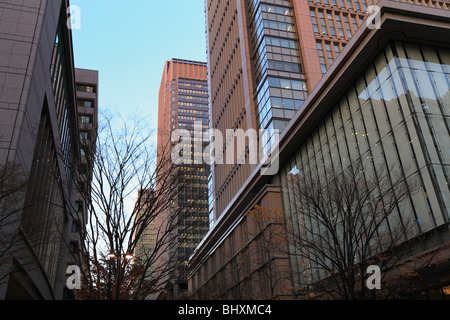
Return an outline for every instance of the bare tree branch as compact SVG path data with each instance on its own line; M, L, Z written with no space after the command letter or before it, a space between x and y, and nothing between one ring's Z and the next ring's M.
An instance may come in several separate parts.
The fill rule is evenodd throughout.
M287 190L291 195L291 211L288 220L288 230L291 253L297 257L298 265L294 266L302 276L300 285L304 288L305 296L310 296L312 292L317 296L323 295L341 299L362 299L373 297L374 291L367 290L365 282L367 266L377 264L383 271L383 275L394 269L410 252L411 248L406 241L414 237L418 232L415 220L401 215L405 202L409 201L411 195L418 190L416 183L377 168L377 174L371 176L359 165L354 163L354 167L339 173L328 167L324 175L316 172L305 172L288 176Z
M176 231L180 221L180 217L172 204L177 191L177 182L178 168L170 161L171 144L161 151L164 161L157 162L157 152L152 141L152 132L148 129L146 120L138 117L127 119L104 114L101 118L96 139L88 140L82 145L85 164L83 170L75 162L71 169L75 175L75 186L79 195L87 205L85 233L80 254L74 257L79 265L83 266L83 287L76 295L81 299L113 300L122 299L145 299L162 290L177 266L168 262L173 259ZM137 251L150 227L153 237L153 245L145 252ZM66 199L66 204L70 206L70 199ZM77 214L72 211L75 219Z

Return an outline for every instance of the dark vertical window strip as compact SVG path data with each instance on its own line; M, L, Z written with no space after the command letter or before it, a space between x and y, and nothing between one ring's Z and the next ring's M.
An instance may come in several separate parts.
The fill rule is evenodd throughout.
M383 84L380 80L380 75L377 70L377 67L373 63L373 68L375 72L375 78L380 95L381 100L383 105L386 116L386 123L389 127L389 129L393 143L393 147L395 151L396 159L399 164L398 168L400 169L401 179L407 180L404 169L405 167L398 149L398 144L397 140L392 123L388 110L389 106L387 106L386 101L385 92L383 92ZM405 118L400 107L400 104L398 100L399 97L397 95L397 103L398 101L397 109L401 115L401 121L400 126L404 126ZM401 213L401 209L399 207L398 201L396 201L396 204L399 221L405 226ZM389 61L388 61L384 51L382 53L384 60L384 65L383 69L389 70ZM388 77L388 84L393 88L394 84L392 81L392 74L390 71ZM389 176L388 174L390 185L392 186L394 182L392 180L393 178L389 170ZM413 209L413 213L416 220L417 220L417 214L414 208L413 202L411 204ZM386 164L387 164L386 152L384 152ZM410 195L408 198L410 199ZM390 168L387 169L390 170Z
M331 140L333 136L332 133L330 137L330 132L328 131L334 131L333 122L331 114L330 114L325 118L324 123L324 128L327 145L328 146L327 150L327 154L328 160L329 160L331 165L331 170L332 168L333 172L336 172L336 167L335 169L336 164L333 161L331 145L332 141ZM328 127L327 124L327 118L329 119L329 123L331 123L331 127Z
M304 178L297 183L307 183L307 178L311 179L311 170L309 152L308 145L305 141L304 146L301 150L303 150L303 154L301 158L302 163L301 165L302 175L300 175ZM313 271L315 270L313 265L316 261L308 261L309 266L306 268L309 268L310 272L309 276L312 282L318 278L318 274ZM303 223L311 226L312 222L311 218L306 218L302 216ZM304 237L310 239L312 236L308 230L304 230ZM300 199L296 199L296 202L299 202L300 210L306 205L298 200Z
M398 65L395 70L391 70L391 65L387 55L387 51L389 51L395 59L395 55L392 49L391 45L386 47L386 48L383 52L385 58L386 64L386 69L388 70L389 74L388 80L395 94L396 100L397 100L398 110L402 119L401 127L402 126L408 141L412 141L411 135L406 125L406 118L402 108L401 109L400 92L398 87L397 89L395 82L393 78L393 74L398 71ZM408 192L408 201L414 216L415 220L418 221L418 215L413 201L411 192ZM410 143L409 147L410 151L413 156L415 166L412 171L411 174L418 171L419 166L417 161L417 157L414 149ZM402 164L399 166L401 171L402 177L406 182L407 176L405 168ZM421 228L419 223L415 223L416 227L418 228L418 232L421 233ZM402 158L399 152L397 146L396 149L399 154L399 160L401 164L402 162ZM409 184L407 187L409 188ZM401 212L400 217L401 219Z
M411 92L408 87L407 80L405 73L408 72L402 66L400 60L399 54L397 48L401 47L403 51L404 49L402 43L395 42L391 46L395 58L396 56L397 69L400 74L400 76L403 86L402 90L406 93L408 103L409 107L412 117L416 132L417 132L420 143L421 149L427 162L430 163L430 158L426 149L424 145L424 140L422 130L418 122L417 117L417 113L411 96ZM430 202L428 196L428 192L421 171L418 165L418 169L417 173L420 180L420 184L424 194L427 204L428 213L434 222L435 221Z
M371 100L377 97L375 96L379 94L379 99L381 103L383 110L384 118L384 122L382 125L388 127L388 132L385 137L381 137L380 141L381 147L383 151L383 156L385 167L388 171L387 176L390 186L394 183L392 182L391 169L393 169L389 167L389 162L387 158L388 153L390 157L395 156L396 162L402 162L399 158L398 151L396 147L396 141L389 113L385 102L383 93L382 88L382 84L379 80L379 74L377 73L377 69L374 63L372 63L369 68L375 73L375 77L372 81L376 81L376 90L372 93ZM395 155L390 154L386 149L385 143L383 140L386 138L392 139L392 146L396 151ZM386 220L389 230L391 230L389 220ZM380 182L377 176L378 187L380 186ZM365 76L366 85L368 85L366 74ZM384 205L384 199L382 199L383 207Z
M61 200L55 202L53 195L60 193L57 175L58 173L56 159L55 148L51 131L50 121L45 110L48 107L45 105L41 118L37 135L32 167L30 175L30 181L32 181L27 192L27 203L31 204L24 212L22 220L22 229L23 229L40 260L44 269L48 275L54 274L57 264L49 260L59 249L59 242L55 241L59 234L54 223L54 211L58 209L61 205Z
M423 150L426 155L427 161L428 162L427 169L431 177L432 177L431 182L433 187L436 191L440 190L440 189L436 182L436 179L432 179L437 176L436 175L433 162L430 153L429 147L426 143L423 135L425 129L429 132L437 155L441 165L442 165L442 159L440 149L434 133L432 121L430 118L431 113L429 112L427 108L423 108L424 112L424 116L427 124L427 128L422 128L419 122L418 125L420 128L420 138L423 146ZM418 99L420 100L422 106L426 106L425 96L423 93L423 89L420 82L416 71L412 63L412 59L411 54L407 49L405 43L401 43L401 44L406 55L409 68L406 72L410 72L412 78L417 92L419 95ZM438 225L437 224L437 220L429 199L429 194L430 193L426 192L426 198L434 226ZM441 209L445 208L444 207L441 192L436 192L436 193ZM422 81L426 81L426 79L421 79ZM417 118L418 116L416 112L416 120ZM419 46L416 47L420 50Z
M43 220L45 212L42 207L41 193L40 190L43 190L43 184L46 179L38 179L38 174L40 170L42 155L44 146L45 118L42 116L40 123L36 139L36 143L33 160L33 163L30 175L30 179L31 183L28 188L26 203L31 206L25 210L22 220L22 226L31 244L35 246L34 248L37 249L38 239L39 239L38 228L38 222Z
M44 261L45 257L45 248L48 243L49 227L50 205L49 195L51 195L52 176L52 169L50 160L51 158L52 138L49 125L50 125L48 118L46 116L43 120L44 124L42 139L41 143L42 143L41 153L38 157L40 166L39 170L36 176L43 182L40 190L43 194L39 195L44 198L41 204L42 216L39 220L40 226L39 225L40 231L38 242L38 253L41 257L41 261Z
M56 65L50 68L55 72L52 77L57 119L60 134L61 144L61 150L69 187L70 189L72 182L72 177L69 166L72 159L72 146L71 139L73 138L70 132L70 123L71 123L69 115L70 103L69 99L67 65L65 58L65 54L63 36L62 32L63 32L62 26L60 25L57 32L54 54L57 56L52 58L52 60Z
M442 72L446 81L447 87L450 88L450 75L446 72L448 72L446 68L445 63L441 55L440 49L436 48L436 53L440 63ZM449 192L450 190L450 178L448 178L450 175L448 165L444 165L443 168L444 171L447 179L447 184ZM450 119L447 115L444 119L445 125L446 123L447 129L450 125ZM450 219L450 212L447 212L447 221L449 221Z

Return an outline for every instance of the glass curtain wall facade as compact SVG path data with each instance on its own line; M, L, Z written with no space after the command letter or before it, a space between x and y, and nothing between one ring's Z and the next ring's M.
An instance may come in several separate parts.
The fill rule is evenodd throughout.
M269 2L256 0L248 0L248 15L250 19L250 32L252 52L252 62L254 70L256 106L257 124L259 130L267 130L267 134L263 137L264 141L260 141L262 150L269 152L273 141L274 130L283 131L290 120L294 117L295 113L303 104L307 96L306 79L302 69L302 61L300 56L297 30L291 1L278 0Z
M21 226L41 264L43 269L49 280L52 287L56 284L58 267L62 243L61 238L61 233L64 228L64 197L62 193L60 178L57 176L59 171L58 160L52 130L51 122L48 113L48 106L46 103L42 114L36 139L37 143L33 158L33 164L30 175L30 185L27 191L27 203L31 204L24 210L21 222Z
M409 195L397 210L401 220L415 223L415 234L420 235L450 221L450 190L449 186L450 168L450 50L394 41L384 49L359 77L298 148L297 152L281 170L283 198L288 224L300 230L305 221L301 216L302 204L295 200L295 184L292 179L300 181L309 172L316 171L325 175L322 168L331 168L338 172L342 172L361 161L366 175L375 174L382 168L389 168L390 175L401 174L404 179L418 181L419 191ZM291 263L296 283L310 284L320 280L329 275L319 272L312 273L310 278L299 272L297 266L302 263L296 260L295 252L291 252Z
M70 229L72 225L72 217L69 213L74 203L73 168L79 164L79 151L76 100L71 34L66 25L67 18L66 11L68 3L63 1L45 3L39 12L43 20L43 29L34 30L32 34L35 38L30 37L37 46L36 52L32 50L27 60L36 60L36 65L27 65L26 73L30 78L31 92L23 91L24 106L26 104L25 117L29 121L22 124L16 123L21 138L19 147L28 150L17 157L24 163L29 163L29 173L26 193L23 197L25 203L20 220L20 230L18 240L23 234L24 252L20 253L22 261L13 263L23 264L12 272L6 297L52 297L58 299L63 298L64 282L64 273L70 254ZM35 268L29 278L22 278L14 272ZM28 292L17 289L22 286L35 288ZM59 12L58 16L50 15L49 12ZM18 7L18 10L32 10L24 5L25 9ZM42 34L51 35L51 37L37 37Z

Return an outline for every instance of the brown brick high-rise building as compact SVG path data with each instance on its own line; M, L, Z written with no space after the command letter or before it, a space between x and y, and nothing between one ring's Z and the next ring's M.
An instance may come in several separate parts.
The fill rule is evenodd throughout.
M209 62L209 77L211 89L211 126L225 133L227 129L257 130L264 129L269 130L268 136L275 129L282 131L301 107L309 94L363 22L370 7L375 4L375 0L345 0L292 1L279 0L275 1L207 1L207 26ZM215 171L214 184L217 201L216 210L217 220L254 169L247 160L247 165L225 164ZM272 139L269 137L260 142L262 148L269 149ZM249 149L246 149L245 157L249 157ZM225 143L223 153L228 149Z
M177 167L178 193L173 205L173 210L167 214L178 214L183 222L178 227L176 238L178 242L176 252L176 259L171 262L178 264L178 270L167 289L157 299L179 299L185 297L187 290L187 278L186 267L188 259L209 229L208 192L208 177L210 173L209 165L203 162L203 152L209 143L201 141L202 150L199 155L194 148L195 139L203 139L203 132L209 128L207 71L206 63L186 60L173 59L165 64L160 90L158 124L158 156L172 148L172 135L177 129L188 131L192 138L192 143L189 154L184 154L192 160L181 163ZM202 137L194 136L194 129L202 133ZM200 163L193 160L197 158L201 159ZM193 128L196 123L200 126Z
M267 151L278 140L272 130L281 131L279 162L281 170L274 176L260 175L261 166L249 163L251 144L247 140L245 151L235 156L246 161L234 163L219 163L228 148L234 148L232 135L225 137L223 147L215 150L216 162L212 168L213 175L214 215L213 227L191 257L189 281L192 296L198 298L216 297L232 299L267 298L291 293L314 281L322 280L321 276L304 278L294 254L269 256L261 254L265 232L255 235L256 226L247 214L256 205L285 212L294 225L301 225L298 208L292 207L286 181L302 175L308 168L321 171L321 164L330 163L344 170L349 162L370 159L372 166L400 166L400 170L414 168L424 176L420 176L423 198L414 196L410 200L415 210L404 209L399 215L417 224L417 236L435 230L444 244L449 239L445 229L449 222L448 204L448 156L436 151L434 164L432 158L414 164L409 162L438 140L444 144L450 128L442 122L446 115L443 105L448 104L448 65L448 40L430 39L426 34L431 31L448 34L448 1L397 1L381 0L378 4L373 0L270 0L206 0L206 24L210 97L211 127L224 133L228 130L269 130L257 142L260 148ZM439 74L447 81L435 81L419 90L409 78L393 95L400 100L414 92L409 104L427 104L426 100L413 102L419 95L424 99L432 98L436 108L435 128L439 127L439 135L419 120L414 130L408 126L410 140L404 141L403 131L389 132L398 125L389 122L402 118L403 124L409 122L416 114L384 115L376 96L370 103L378 108L372 114L350 113L359 108L358 104L367 105L370 98L360 101L353 91L363 88L371 95L379 80L376 73L368 67L377 63L377 72L387 72L386 62L405 65L407 59L413 65L415 60L430 61L438 64ZM363 142L354 140L368 135L358 135L359 130L347 128L349 119L359 127L363 117L379 126L369 136L380 139L363 148ZM419 133L427 133L415 151L399 153L390 146L412 145ZM431 46L401 50L389 45L390 40ZM385 137L379 132L392 134L395 140L382 142ZM374 14L378 9L381 28L377 27ZM400 111L400 107L389 105L386 110ZM439 51L436 55L426 57L424 52ZM337 159L337 151L348 152ZM445 88L431 89L442 82ZM430 250L432 241L423 244ZM443 283L437 282L434 286L441 288ZM444 281L447 286L448 276L443 276ZM365 72L364 80L357 77ZM336 118L325 117L336 113Z

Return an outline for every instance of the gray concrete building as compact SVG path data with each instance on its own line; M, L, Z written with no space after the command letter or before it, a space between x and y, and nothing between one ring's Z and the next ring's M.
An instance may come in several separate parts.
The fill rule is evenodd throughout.
M83 245L86 235L85 231L88 220L91 190L91 186L98 129L98 100L99 72L95 70L82 69L76 68L75 74L77 101L78 122L80 150L80 160L74 169L77 175L75 181L74 194L74 209L69 244L69 253L70 253L68 265L75 265L85 269L84 258L82 254L85 249ZM69 290L65 287L64 299L74 299L74 290Z
M67 25L69 0L44 0L10 1L1 0L0 8L0 168L11 168L14 179L3 183L0 216L1 241L0 246L0 299L63 299L66 280L65 272L70 261L70 239L73 232L74 182L73 167L80 162L80 151L74 62L71 31ZM21 185L17 192L2 197L17 185Z

